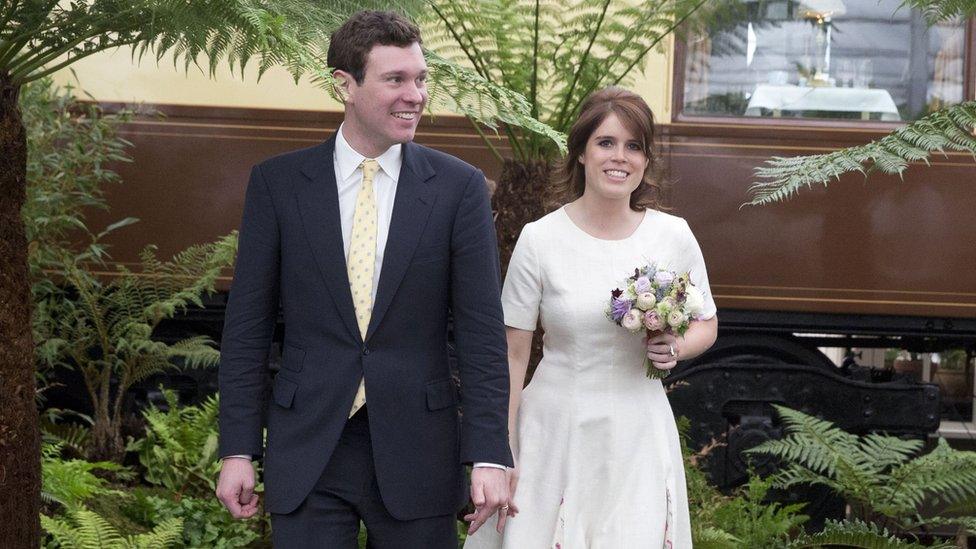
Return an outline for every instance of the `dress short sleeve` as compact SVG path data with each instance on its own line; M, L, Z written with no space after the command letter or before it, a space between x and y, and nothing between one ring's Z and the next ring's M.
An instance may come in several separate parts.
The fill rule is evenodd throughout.
M687 268L690 274L691 282L702 291L704 298L704 304L701 315L701 319L711 319L716 315L717 309L710 288L704 258L700 247L689 226L686 232L683 256L687 258Z
M503 286L502 297L505 324L514 328L531 331L536 330L542 293L542 276L533 231L533 224L529 223L523 228L512 254Z

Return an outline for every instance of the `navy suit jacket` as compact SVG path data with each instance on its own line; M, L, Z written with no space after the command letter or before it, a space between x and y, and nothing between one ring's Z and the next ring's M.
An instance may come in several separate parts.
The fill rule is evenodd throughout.
M360 379L364 377L376 475L382 499L393 516L402 520L455 513L466 501L465 463L481 461L512 465L507 430L509 382L495 233L484 176L479 170L451 156L411 143L405 144L387 244L370 324L364 341L358 329L346 271L333 160L334 137L321 145L275 157L253 168L246 194L235 273L228 301L221 345L220 386L220 455L264 455L265 507L271 513L289 513L300 505L323 472L344 427ZM281 368L273 380L267 403L267 355L280 307L286 325ZM447 334L449 312L452 316L461 387L460 395L449 370ZM266 446L262 440L263 427L267 427Z

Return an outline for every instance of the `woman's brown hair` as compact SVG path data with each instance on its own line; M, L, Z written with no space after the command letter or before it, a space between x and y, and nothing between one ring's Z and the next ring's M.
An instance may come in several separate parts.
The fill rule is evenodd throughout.
M568 152L564 159L558 164L554 173L554 190L561 203L571 202L583 195L585 188L585 168L578 160L584 152L588 141L599 125L611 114L615 114L621 122L640 142L648 163L641 182L630 195L630 208L638 212L648 208L662 210L661 202L664 180L662 164L654 149L654 118L651 109L639 95L619 87L607 87L592 94L583 102L578 118L570 129L567 141Z

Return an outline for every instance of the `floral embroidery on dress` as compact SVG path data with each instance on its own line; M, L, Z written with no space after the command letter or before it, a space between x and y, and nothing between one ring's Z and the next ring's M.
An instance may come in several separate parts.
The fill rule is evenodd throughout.
M673 516L671 492L669 488L666 488L666 514L663 549L673 549Z
M553 539L551 545L552 549L562 549L565 536L565 510L564 505L565 501L565 497L561 496L558 513L556 529L553 535Z

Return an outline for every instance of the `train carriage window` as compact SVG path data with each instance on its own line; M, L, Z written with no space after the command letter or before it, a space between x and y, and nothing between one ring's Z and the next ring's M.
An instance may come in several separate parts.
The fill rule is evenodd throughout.
M942 107L963 101L965 90L966 23L960 19L929 26L921 12L901 6L902 0L782 0L748 2L732 20L714 24L707 32L686 37L683 59L683 115L699 116L838 119L896 121L913 120Z

